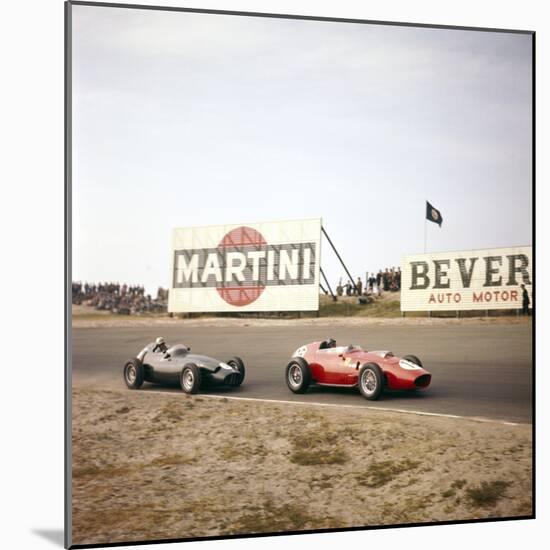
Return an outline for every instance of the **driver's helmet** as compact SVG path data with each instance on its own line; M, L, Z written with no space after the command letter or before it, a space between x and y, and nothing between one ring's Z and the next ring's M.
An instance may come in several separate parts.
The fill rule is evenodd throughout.
M320 344L319 349L327 349L336 347L336 340L334 339L330 338L325 340Z
M165 340L163 337L158 337L155 341L155 349L159 349L164 352L165 350L166 352L167 346Z

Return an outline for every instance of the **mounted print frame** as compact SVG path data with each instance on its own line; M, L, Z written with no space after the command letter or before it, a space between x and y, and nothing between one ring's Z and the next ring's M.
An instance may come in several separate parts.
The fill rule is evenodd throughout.
M527 31L72 1L65 4L66 38L66 481L65 546L74 548L420 526L534 518L535 259L534 213L534 32Z

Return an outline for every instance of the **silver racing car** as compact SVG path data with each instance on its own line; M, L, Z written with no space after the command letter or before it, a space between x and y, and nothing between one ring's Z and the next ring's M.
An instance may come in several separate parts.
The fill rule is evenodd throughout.
M129 360L124 366L123 375L127 386L131 389L137 389L141 387L144 381L153 383L170 385L179 384L184 392L192 394L197 393L202 383L207 382L220 383L234 387L241 385L245 376L245 367L243 361L238 357L234 357L225 362L206 356L191 353L190 348L182 344L168 346L161 336L140 351L136 358Z

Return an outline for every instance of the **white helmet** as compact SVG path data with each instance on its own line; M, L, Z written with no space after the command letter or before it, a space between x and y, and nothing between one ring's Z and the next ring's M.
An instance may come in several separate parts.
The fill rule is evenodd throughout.
M156 346L157 345L165 344L165 341L163 337L158 337L155 342Z

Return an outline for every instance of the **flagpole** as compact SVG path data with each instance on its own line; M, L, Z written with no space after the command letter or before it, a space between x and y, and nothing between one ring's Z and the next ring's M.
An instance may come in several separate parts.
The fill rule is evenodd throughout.
M427 202L426 200L426 205L424 215L424 222L425 220L424 227L424 254L426 253L427 247Z

